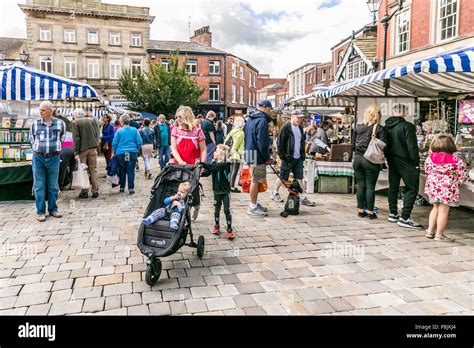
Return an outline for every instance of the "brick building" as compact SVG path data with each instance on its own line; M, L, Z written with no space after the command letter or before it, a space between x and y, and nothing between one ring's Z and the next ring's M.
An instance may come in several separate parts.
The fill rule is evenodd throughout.
M332 76L332 62L328 62L326 63L319 63L310 69L305 73L305 94L309 94L313 92L314 86L321 84L328 86L331 84Z
M301 96L305 94L305 84L306 72L315 67L318 63L307 63L303 65L292 71L288 74L289 88L289 98L291 99L295 97Z
M474 44L474 1L470 0L405 0L401 11L396 14L389 23L387 39L387 67L391 67L408 64L419 59L463 46ZM386 13L390 14L397 9L399 2L394 0L381 0L378 16L381 20ZM378 48L377 53L379 61L383 61L384 33L382 25L378 24Z
M377 67L377 28L373 25L366 25L350 35L331 48L332 54L332 70L333 74L332 79L336 83L360 77L375 71Z
M118 82L122 69L145 68L147 55L146 50L149 38L150 26L155 17L149 15L149 8L124 5L105 4L98 0L27 0L26 4L18 5L26 15L27 34L26 45L29 55L28 64L48 72L90 84L102 97L111 101L122 99L118 88Z
M257 77L257 100L262 100L266 99L270 101L274 107L279 107L280 103L278 96L283 94L281 93L285 88L285 84L287 84L286 78L271 78L269 74L259 74Z
M171 52L179 51L179 62L183 65L187 58L187 70L190 75L205 91L201 97L199 106L194 110L198 113L205 113L210 110L217 112L221 118L238 113L246 113L248 106L255 106L257 97L257 80L258 70L247 61L232 54L212 47L212 34L209 30L209 25L195 31L189 42L183 41L173 41L151 40L147 51L152 61L166 65Z

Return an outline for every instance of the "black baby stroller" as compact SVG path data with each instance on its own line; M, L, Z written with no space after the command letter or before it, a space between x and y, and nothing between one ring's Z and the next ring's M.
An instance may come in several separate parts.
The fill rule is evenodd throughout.
M157 220L153 224L146 226L142 223L139 228L137 245L141 252L148 257L145 279L148 285L153 286L159 279L162 268L162 264L159 258L171 255L181 248L185 244L191 247L196 248L198 257L202 258L204 251L205 241L203 236L199 236L197 243L194 242L192 231L190 210L193 203L198 201L195 194L199 195L199 188L200 166L186 165L168 164L156 178L151 190L151 199L144 216L145 217L149 215L155 210L163 207L163 203L164 199L176 193L180 183L188 181L190 184L190 190L185 202L185 209L178 226L177 231L169 227L169 217L162 220ZM186 244L188 233L190 237L190 242Z

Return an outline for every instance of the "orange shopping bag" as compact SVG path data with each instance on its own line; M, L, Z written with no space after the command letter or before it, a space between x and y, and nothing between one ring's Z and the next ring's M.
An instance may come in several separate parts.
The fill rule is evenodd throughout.
M241 179L240 179L243 192L248 193L250 192L251 177L250 166L245 164L243 164L241 171ZM263 183L259 183L258 188L258 192L264 192L268 189L268 185L266 181Z

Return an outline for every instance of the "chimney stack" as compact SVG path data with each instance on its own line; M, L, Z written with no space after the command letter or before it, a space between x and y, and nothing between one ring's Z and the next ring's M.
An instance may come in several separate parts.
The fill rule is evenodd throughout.
M212 46L212 34L209 30L209 26L205 26L195 31L194 30L194 35L190 39L191 42L194 42L210 47Z

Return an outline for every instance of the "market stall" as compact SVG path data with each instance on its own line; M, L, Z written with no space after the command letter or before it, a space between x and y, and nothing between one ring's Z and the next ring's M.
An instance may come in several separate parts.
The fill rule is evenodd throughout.
M380 103L382 111L391 112L391 107L396 103L406 104L414 121L418 126L420 138L421 165L423 169L423 161L427 156L427 148L434 136L439 133L450 133L456 137L456 142L459 152L455 154L464 159L471 170L474 147L472 126L474 122L474 109L472 100L474 96L474 44L422 59L411 64L387 69L356 79L344 82L331 87L327 90L313 93L313 98L353 98L360 113L368 103ZM461 200L461 205L469 206L473 199L472 182L468 182L462 188L464 195ZM431 109L427 117L422 111L427 109L426 103L436 103L435 111ZM402 98L411 98L405 102L401 101ZM420 186L424 187L423 181Z
M1 107L0 120L0 200L14 200L31 198L33 179L31 163L32 153L29 135L29 127L33 119L31 114L32 104L36 105L40 102L46 100L55 101L70 98L98 98L96 91L89 85L67 79L30 67L18 63L10 65L0 66L0 100L2 104L15 103L23 103L24 108Z

